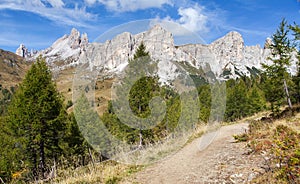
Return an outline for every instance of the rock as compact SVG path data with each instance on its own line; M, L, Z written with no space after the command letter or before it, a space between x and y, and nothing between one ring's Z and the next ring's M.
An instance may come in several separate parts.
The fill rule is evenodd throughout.
M255 179L258 174L259 173L250 173L247 179L248 182L253 181L251 180Z
M87 46L89 42L88 37L86 33L84 33L81 35L80 46L80 47L82 51L86 51Z
M80 47L80 42L81 40L79 31L74 28L71 30L71 34L68 37L68 45L70 45L71 49L76 49Z
M221 38L213 42L210 46L211 49L215 55L217 61L220 67L219 66L219 71L216 71L219 75L224 66L225 67L228 63L236 64L240 64L242 61L243 63L244 55L243 53L244 49L244 42L242 36L237 32L229 32L228 34Z
M15 53L20 56L24 58L28 57L30 53L29 53L27 48L24 46L26 45L20 44L19 48L17 49Z
M81 63L89 63L90 67L97 67L99 70L103 68L104 73L113 75L118 73L124 69L128 63L128 60L132 58L139 45L143 42L147 49L153 60L158 61L158 69L157 73L161 81L167 83L176 78L178 69L178 64L186 66L188 72L201 71L205 74L209 73L219 80L225 80L231 78L236 78L245 75L249 76L252 74L256 74L258 70L262 70L262 64L270 64L273 62L267 59L271 56L271 51L269 47L271 40L267 39L263 49L259 45L253 46L245 46L244 41L241 34L234 31L227 34L221 38L207 45L199 44L192 44L175 46L174 43L173 35L159 25L155 25L150 30L134 35L128 32L121 33L112 39L102 43L89 43L87 34L80 35L79 31L73 28L70 35L66 35L59 39L49 48L36 54L35 56L41 54L47 58L48 63L59 70ZM287 69L294 75L297 70L297 58L292 56L292 66ZM63 64L54 61L64 61Z
M272 39L268 37L265 42L264 47L264 49L270 49L270 47L272 44Z
M33 55L32 59L36 59L39 55L43 55L43 57L45 57L47 62L53 70L62 70L71 66L78 64L79 57L82 53L86 51L88 44L88 37L86 33L83 33L81 36L79 31L74 28L71 31L70 35L65 35L54 42L51 47L48 48L44 50L38 52L34 55Z

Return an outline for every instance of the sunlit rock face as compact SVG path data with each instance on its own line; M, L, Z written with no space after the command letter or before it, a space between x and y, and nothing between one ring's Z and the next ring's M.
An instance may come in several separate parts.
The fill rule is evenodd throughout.
M24 58L25 58L29 56L29 54L28 50L24 44L20 44L20 45L17 49L15 53L20 56Z
M39 56L41 55L46 58L47 63L54 69L59 70L65 69L65 68L76 65L81 54L86 51L86 49L89 43L88 41L88 37L86 33L80 35L80 32L74 28L73 27L70 34L69 35L65 35L62 37L58 39L48 48L44 50L39 51L31 57L31 59L35 59Z
M167 31L159 25L156 25L147 31L134 35L128 32L121 33L112 39L102 43L89 43L88 37L85 33L81 35L76 29L72 29L70 35L65 35L53 43L52 46L35 54L33 59L40 55L44 56L49 64L54 69L59 70L82 63L87 63L92 67L111 74L117 74L123 70L128 63L128 60L132 58L139 45L143 42L152 59L157 61L158 69L157 73L163 83L174 79L177 75L178 67L181 66L190 73L193 69L200 70L204 73L210 72L214 75L216 79L225 80L231 78L236 78L245 75L249 76L257 71L262 70L262 64L269 64L272 62L268 59L271 55L270 45L273 43L268 37L263 49L259 45L253 46L245 46L244 41L240 33L233 31L218 39L210 44L199 44L175 45L172 33ZM292 74L296 74L296 57L292 57L292 66L288 68ZM17 53L22 54L20 48Z

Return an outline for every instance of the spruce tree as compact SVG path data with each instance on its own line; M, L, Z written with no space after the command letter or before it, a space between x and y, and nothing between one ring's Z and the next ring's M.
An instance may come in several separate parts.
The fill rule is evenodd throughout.
M270 65L263 65L265 72L266 77L267 77L265 85L265 91L267 100L271 103L272 112L277 113L285 98L285 96L291 108L291 105L288 93L288 87L286 84L290 77L287 71L287 67L290 65L291 53L292 52L291 45L288 35L289 30L286 28L288 27L287 22L284 18L275 33L272 36L272 43L270 47L271 48L272 56L270 59L273 63Z
M62 154L62 149L60 146L60 141L66 128L66 115L61 94L57 90L52 78L51 73L43 59L39 57L36 62L32 64L31 68L26 75L25 78L18 89L8 109L6 120L6 125L13 140L15 145L14 150L19 150L18 160L26 164L34 178L44 178L48 166L50 161L55 159Z
M294 40L297 53L298 65L298 70L296 76L293 77L293 81L295 85L294 94L293 93L294 98L297 103L300 103L300 61L300 28L298 24L297 26L296 22L293 26L291 24L289 27L293 32Z
M254 84L248 92L248 109L249 115L251 115L255 113L259 112L265 109L266 103L265 97L263 91L262 91L258 88L256 84Z
M227 95L226 104L225 119L228 121L233 121L237 119L239 119L248 115L249 113L248 102L247 93L247 89L244 81L240 79L241 80L239 80L235 82L233 80L229 80L227 83Z
M142 42L137 49L132 59L128 61L129 65L125 70L125 76L122 80L121 85L116 87L116 99L113 100L109 109L110 114L104 114L103 120L113 134L129 143L134 144L138 142L140 147L147 142L151 142L153 138L153 134L151 129L148 129L148 120L146 124L143 120L150 117L152 112L149 106L149 103L154 96L160 96L160 89L158 82L158 77L152 75L157 69L157 63L152 60L143 42ZM149 120L149 124L154 121ZM127 110L123 110L125 106ZM130 108L127 108L128 104ZM111 108L113 105L114 109Z
M135 60L143 57L150 57L149 52L146 51L146 47L143 42L142 42L137 49L137 50L134 55L133 59Z

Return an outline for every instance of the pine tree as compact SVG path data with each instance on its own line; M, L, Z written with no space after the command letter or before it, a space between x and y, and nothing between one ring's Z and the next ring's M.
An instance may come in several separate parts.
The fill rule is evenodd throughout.
M288 93L288 87L286 84L290 77L287 71L287 68L290 64L291 54L292 50L291 47L291 43L288 36L287 21L283 19L275 33L272 36L272 43L270 47L272 52L272 58L268 58L273 62L271 65L263 65L265 72L266 77L267 77L265 85L265 91L267 99L271 104L271 108L274 113L276 113L279 111L279 107L282 103L285 96L291 109L291 105Z
M233 84L233 80L229 80L227 83L227 97L226 104L225 119L229 121L233 121L237 119L239 119L248 115L249 113L248 102L247 93L247 89L244 81L243 80L239 80L235 82L237 84Z
M249 115L251 115L255 113L259 112L265 109L266 103L265 97L263 91L258 88L256 84L254 84L248 92L248 98L249 108L248 106Z
M134 55L133 59L135 60L143 57L147 57L151 56L148 54L150 53L146 51L146 47L143 42L142 42L137 49L137 50Z
M62 154L62 149L60 146L60 140L63 136L63 133L66 128L65 120L66 116L65 110L63 103L62 97L58 91L52 79L52 75L45 62L40 56L28 72L16 93L8 109L6 120L6 126L8 127L10 136L14 139L15 148L21 153L18 159L27 164L31 172L35 178L43 178L45 175L49 161L55 159Z
M295 22L294 26L290 25L289 27L293 32L294 40L297 53L298 65L298 70L296 76L293 77L293 81L295 85L295 91L293 96L294 96L296 102L299 103L300 103L300 61L299 63L300 59L300 27Z
M149 105L150 100L155 96L159 95L160 88L158 84L158 77L152 75L157 69L157 63L152 60L149 54L146 50L144 43L142 42L137 49L134 55L133 59L129 59L129 64L125 71L126 75L122 82L124 82L117 91L117 95L121 100L117 99L114 104L116 104L122 109L125 105L122 97L127 96L128 98L130 108L130 112L119 111L118 116L122 121L131 122L130 127L137 129L133 132L139 131L138 137L130 140L139 140L139 144L140 148L145 143L147 139L151 139L152 135L151 130L142 130L144 129L148 129L148 122L146 123L143 121L138 120L138 118L148 118L151 112ZM136 135L136 133L132 134L132 136Z
M91 108L91 104L90 102L84 94L80 94L82 95L76 100L74 107L74 114L80 130L82 134L85 138L86 140L96 151L101 152L102 156L106 156L111 155L111 150L113 150L113 146L110 141L108 137L109 137L109 132L106 131L105 123L101 123L100 117L98 115L96 111L95 112L93 108Z
M200 107L200 111L199 116L201 121L207 122L209 121L211 106L211 98L212 100L211 94L211 90L209 85L203 85L198 88L199 94Z

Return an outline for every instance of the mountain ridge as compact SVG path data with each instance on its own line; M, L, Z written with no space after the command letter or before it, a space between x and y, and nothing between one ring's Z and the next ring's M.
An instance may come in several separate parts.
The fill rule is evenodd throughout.
M75 66L79 64L88 62L91 67L95 67L99 70L112 74L116 74L124 69L128 63L128 59L132 58L138 46L143 42L152 59L158 60L158 70L157 74L161 77L163 82L168 82L176 77L176 67L172 63L184 62L196 69L201 69L205 72L211 72L215 75L217 79L224 80L231 78L236 78L242 75L250 76L252 72L248 69L253 69L262 70L262 64L271 64L271 61L267 59L271 56L271 51L266 45L270 44L267 38L265 46L263 49L259 45L251 46L245 46L243 38L241 34L235 31L231 31L222 37L209 44L197 44L175 45L172 33L163 28L162 26L157 24L152 27L147 31L139 33L134 35L128 32L124 32L115 36L115 37L102 43L95 42L90 43L86 33L80 35L79 31L74 28L71 31L70 35L65 35L53 43L51 47L38 52L28 59L34 59L39 55L44 56L49 65L55 70L62 70L69 67ZM297 60L294 56L292 59L292 66L288 68L290 73L295 74L297 70L296 64Z

